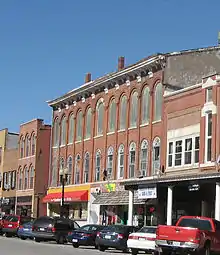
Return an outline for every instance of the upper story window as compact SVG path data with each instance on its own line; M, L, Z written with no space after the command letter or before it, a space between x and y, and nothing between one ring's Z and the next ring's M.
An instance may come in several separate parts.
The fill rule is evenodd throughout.
M160 170L160 155L161 145L160 138L158 137L156 137L153 142L153 153L152 158L153 156L152 161L153 166L152 169L152 175L158 174L157 173L157 171Z
M115 99L113 99L110 104L109 109L109 113L108 126L108 130L109 132L113 132L115 131L116 121L116 106Z
M148 160L148 144L147 140L143 140L141 144L141 148L140 163L140 167L141 175L143 176L147 176Z
M136 91L131 95L130 106L130 125L128 126L133 127L137 127L138 111L138 94Z
M88 183L89 181L89 175L90 161L89 153L87 153L89 152L85 153L84 164L84 183Z
M120 111L119 126L119 130L125 130L126 128L127 112L127 97L124 95L123 95L120 101Z
M209 112L207 113L205 119L206 117L205 134L205 140L206 138L205 145L205 162L211 162L212 158L212 112Z
M23 137L21 137L20 142L20 158L23 158L24 157L24 153L25 141Z
M101 153L99 149L96 153L95 168L95 181L100 181L101 173Z
M71 184L72 176L73 163L73 159L72 156L69 156L67 160L67 164L68 172L67 178L66 185L70 185Z
M129 147L129 178L131 178L135 177L135 169L136 153L136 144L133 142L132 142Z
M24 189L28 189L29 188L28 185L29 187L28 182L29 177L28 174L28 169L29 168L25 167L24 172Z
M75 162L75 173L74 184L79 184L80 182L80 158L81 160L79 153L76 157Z
M148 87L145 87L142 93L142 100L141 117L141 123L143 124L147 124L149 123L150 113L150 91Z
M163 88L161 83L158 83L156 86L155 90L154 99L154 121L160 121L162 117L162 111L163 95Z
M113 172L113 156L114 150L112 146L111 145L108 149L107 164L107 173L109 178L110 178L114 177L112 176Z
M32 189L34 188L34 168L32 165L29 170L29 174L30 178L29 188Z
M28 157L29 155L30 144L30 140L28 136L28 134L25 139L25 156Z
M53 146L55 147L59 146L59 142L60 130L59 132L60 128L58 119L57 117L54 121L53 126Z
M23 171L20 169L18 172L18 190L22 190L23 180Z
M82 115L82 111L79 111L77 115L76 122L77 127L76 134L76 141L81 141L82 139L82 131L83 133L82 120L83 116Z
M74 120L74 116L72 113L69 118L69 122L68 133L68 144L72 144L74 139L74 123L75 125Z
M123 178L124 176L124 146L122 143L119 147L118 152L118 173L117 175L118 179Z
M35 155L36 145L36 137L34 133L33 133L31 137L31 155Z
M92 109L90 108L89 107L86 113L86 128L85 137L86 139L91 138L91 133L92 117Z
M60 170L64 169L65 165L64 159L62 158L60 158Z
M208 88L206 90L206 102L212 102L213 101L212 96L212 87Z
M100 100L97 104L96 110L97 112L97 135L101 135L103 134L103 130L104 116L104 106L102 102Z
M61 146L66 145L66 129L67 131L66 125L67 121L66 123L66 117L63 117L61 123Z

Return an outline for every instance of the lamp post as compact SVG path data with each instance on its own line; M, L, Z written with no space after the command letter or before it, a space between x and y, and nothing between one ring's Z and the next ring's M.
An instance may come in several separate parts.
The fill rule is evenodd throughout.
M65 188L65 184L67 180L68 172L68 168L63 168L65 169L60 169L59 173L60 179L62 186L62 194L61 201L60 216L63 217L64 215L64 198Z

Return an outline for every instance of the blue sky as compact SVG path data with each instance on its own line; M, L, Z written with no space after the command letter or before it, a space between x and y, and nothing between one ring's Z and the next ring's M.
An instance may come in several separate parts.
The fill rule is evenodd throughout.
M220 29L219 16L220 0L159 0L155 1L145 0L113 0L109 1L101 0L34 0L0 0L0 84L1 100L0 129L8 127L10 131L18 132L20 123L36 118L43 118L46 123L51 123L52 109L46 104L47 100L55 98L76 87L83 84L85 73L91 71L93 79L116 70L118 56L125 56L127 65L147 56L159 52L165 52L217 45L217 34Z

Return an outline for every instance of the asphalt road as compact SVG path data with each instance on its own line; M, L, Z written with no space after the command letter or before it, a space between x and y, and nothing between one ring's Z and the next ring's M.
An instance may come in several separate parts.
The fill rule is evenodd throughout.
M36 243L35 242L30 240L26 240L24 241L17 238L8 238L0 236L0 254L2 255L6 254L13 255L75 255L73 254L82 255L106 255L117 255L117 254L121 255L125 255L120 251L112 250L108 250L104 252L101 252L91 247L73 248L71 244L65 245L58 245L55 243L50 243L46 242Z

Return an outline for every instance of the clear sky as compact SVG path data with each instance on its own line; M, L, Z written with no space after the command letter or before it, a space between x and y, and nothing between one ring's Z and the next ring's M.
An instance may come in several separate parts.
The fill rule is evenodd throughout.
M0 0L0 89L1 97L0 129L8 127L10 131L18 132L20 123L36 118L43 118L46 123L51 123L52 109L47 105L46 101L57 97L82 84L86 72L91 72L93 79L116 70L118 56L125 56L127 65L135 62L149 55L160 52L178 51L184 49L196 48L217 45L217 34L220 29L220 0L214 0L91 0Z

